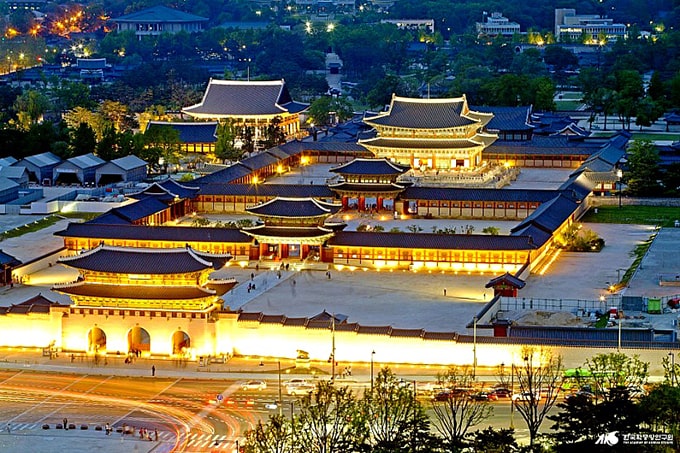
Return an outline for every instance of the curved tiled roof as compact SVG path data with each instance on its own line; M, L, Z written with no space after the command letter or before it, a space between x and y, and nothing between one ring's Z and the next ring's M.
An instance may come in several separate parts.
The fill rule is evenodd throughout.
M52 289L61 293L76 296L85 296L112 299L153 300L188 300L205 298L215 295L215 291L195 286L172 286L138 285L117 285L97 284L80 283L71 285L56 286Z
M283 80L271 81L249 81L219 80L211 79L200 103L181 110L191 115L219 117L240 116L271 116L289 113L297 113L307 107L293 101Z
M342 174L363 175L400 175L410 170L410 166L402 165L391 161L385 158L377 159L357 158L349 162L333 168L329 169L330 172Z
M191 248L163 249L139 248L127 248L102 245L78 255L60 258L59 262L67 266L87 271L134 274L177 274L197 272L213 268L213 264L197 256Z
M218 228L194 227L150 226L83 223L69 223L66 229L55 233L56 236L96 239L109 239L176 242L181 243L195 242L208 243L220 242L225 243L248 243L252 241L251 237L236 229Z
M364 119L365 123L372 125L419 129L444 129L478 124L482 126L480 121L464 116L467 107L465 97L446 99L432 99L406 98L393 96L392 102L388 111L377 116Z
M494 117L486 124L486 128L490 130L507 131L515 131L530 130L534 128L530 125L531 106L508 107L500 106L475 106L470 108L478 112L491 113Z
M430 139L408 138L400 138L396 137L392 138L379 137L370 139L361 142L361 144L367 147L392 148L430 149L461 149L484 146L484 142L470 139Z
M269 237L294 238L313 238L326 236L332 233L332 230L327 229L320 227L301 227L297 228L291 227L279 227L262 225L257 227L245 228L242 231L246 234L254 236Z
M160 22L174 22L172 23L185 22L208 21L207 18L191 14L160 5L138 11L116 18L112 19L113 22L151 22L155 23Z
M352 183L340 182L342 183L332 184L328 186L331 190L345 192L374 193L388 193L395 194L403 191L405 188L397 184L392 183L388 184L372 183Z
M407 188L402 194L400 198L411 200L438 200L461 201L482 201L505 202L545 202L555 197L556 193L554 190L542 189L503 189L479 188L474 190L463 188L430 187L415 186Z
M355 246L401 248L426 249L474 250L532 250L536 248L530 237L524 236L480 235L435 234L427 233L393 233L359 232L337 232L334 237L329 240L329 245L336 246Z
M303 198L313 197L318 198L334 198L335 194L325 185L311 185L307 184L303 185L283 184L235 184L213 183L206 183L201 185L200 195L222 195L245 196L261 196Z
M343 207L339 204L335 204L325 203L312 198L288 198L278 197L273 199L246 209L246 212L263 217L285 217L290 218L313 217L328 216L338 211Z

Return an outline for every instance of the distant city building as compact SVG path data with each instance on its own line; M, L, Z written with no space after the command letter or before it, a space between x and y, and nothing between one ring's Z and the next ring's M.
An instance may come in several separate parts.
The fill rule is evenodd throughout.
M32 11L45 9L44 8L47 3L47 0L9 0L4 2L10 10L32 10Z
M117 23L117 31L127 31L131 30L135 32L136 36L140 39L144 36L156 36L166 33L174 34L183 31L190 33L202 32L204 23L209 20L203 17L168 8L163 6L155 6L113 19L112 22Z
M391 20L381 20L381 23L388 23L395 24L399 29L406 30L421 30L426 32L430 34L434 33L435 29L435 21L432 19L421 20L413 19L395 19Z
M614 41L626 38L626 25L622 24L615 24L612 19L607 18L596 15L577 15L575 9L565 8L560 9L555 9L555 37L557 41L562 41L566 40L579 41L583 40L588 41L593 44L600 43L601 37L605 37L607 41Z
M490 16L484 11L484 18L483 22L476 22L476 28L478 35L483 35L496 36L500 35L505 36L511 36L520 33L520 26L517 22L512 22L507 18L503 16L501 12L492 12Z

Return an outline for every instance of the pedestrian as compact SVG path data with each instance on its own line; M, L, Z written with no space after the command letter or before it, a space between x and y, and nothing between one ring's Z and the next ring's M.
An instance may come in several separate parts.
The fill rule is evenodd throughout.
M152 377L153 376L155 376L155 370L156 372L155 365L152 365L151 370Z
M286 263L285 268L286 271L290 270L289 269L289 263Z
M295 286L296 284L296 280L294 279L292 279L292 285Z
M154 431L154 441L158 441L159 439L159 434L157 428L155 428Z
M11 432L11 426L9 422L8 422L6 426L7 433L10 434Z
M331 277L331 273L329 270L327 273L327 277L330 281Z
M251 281L254 280L254 273L251 273Z
M447 290L445 287L443 290L443 295L446 296L447 294Z
M75 359L75 356L72 352L71 357L71 363L73 363Z
M258 273L259 271L259 263L257 263L255 268Z
M67 418L63 418L63 428L66 430L68 430L68 422Z
M106 435L110 435L111 433L111 428L109 423L106 423L105 428Z

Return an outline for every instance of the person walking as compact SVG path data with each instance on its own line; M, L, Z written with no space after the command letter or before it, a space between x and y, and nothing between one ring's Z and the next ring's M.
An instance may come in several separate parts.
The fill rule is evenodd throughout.
M156 370L155 365L152 365L151 369L151 373L152 377L155 376L155 372Z
M447 294L447 290L445 287L443 290L443 295L446 296Z
M63 419L63 426L64 430L68 430L68 421L66 417L64 418Z

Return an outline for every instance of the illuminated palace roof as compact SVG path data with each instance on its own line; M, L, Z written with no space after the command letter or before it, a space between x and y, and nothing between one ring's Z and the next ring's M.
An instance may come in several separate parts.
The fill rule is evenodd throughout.
M211 79L200 103L182 109L183 112L195 117L210 118L243 117L272 116L298 113L306 109L308 105L293 101L284 80L270 81L251 81L217 80Z
M211 261L204 259L206 255L201 255L189 247L172 249L126 248L101 245L95 248L75 256L59 258L60 263L78 269L95 272L138 274L177 274L197 272L212 268L217 264L222 267L229 258L225 257Z
M134 285L90 284L83 282L57 286L54 289L59 292L73 296L82 296L92 298L119 299L142 300L189 300L209 298L215 296L215 291L207 288L195 286L176 286Z
M291 218L289 219L300 218L327 217L337 212L343 207L339 204L326 203L312 198L290 198L278 197L268 201L246 209L247 212L261 217Z
M410 167L393 162L385 158L378 159L357 158L349 162L330 169L329 171L340 174L357 175L400 175L410 170Z
M385 127L415 129L446 129L470 126L483 126L491 120L493 114L471 111L468 107L465 96L457 98L437 99L403 98L393 95L392 101L389 110L374 117L366 118L364 122L379 129Z

